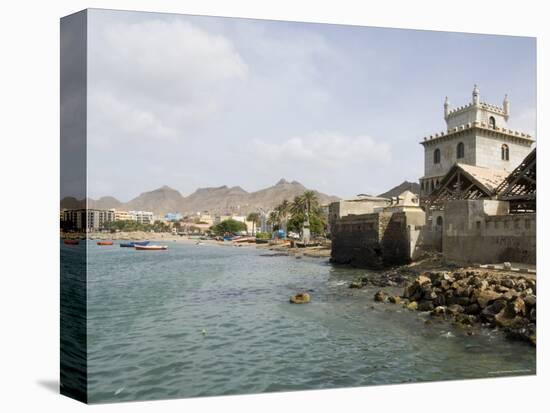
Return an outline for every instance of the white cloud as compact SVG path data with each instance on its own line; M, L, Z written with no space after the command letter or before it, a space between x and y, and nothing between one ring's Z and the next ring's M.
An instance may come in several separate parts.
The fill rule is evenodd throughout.
M347 136L338 132L316 132L302 137L294 137L279 144L275 144L256 140L254 144L255 156L264 162L269 161L274 165L288 164L296 166L304 164L310 167L329 168L334 169L359 164L357 163L383 165L391 161L391 147L386 143L376 141L372 138L365 135L353 137Z
M134 141L140 138L153 140L182 138L190 129L210 120L228 104L231 90L238 85L234 83L247 78L248 67L229 40L222 36L211 34L187 22L180 20L150 20L145 22L125 23L112 23L104 25L93 31L90 40L89 99L89 123L92 142L101 145L109 145L115 137L117 141L128 138Z

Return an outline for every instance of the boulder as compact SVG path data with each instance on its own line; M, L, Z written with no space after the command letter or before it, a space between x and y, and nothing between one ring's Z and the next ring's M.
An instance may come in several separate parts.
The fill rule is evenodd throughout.
M388 299L389 302L395 304L399 304L401 302L401 298L398 296L389 296Z
M421 275L417 277L415 281L418 285L423 285L429 283L431 283L431 279L428 277L424 275Z
M354 281L349 284L349 288L352 288L359 289L363 287L363 284L359 281Z
M490 304L494 302L496 300L502 297L502 295L494 291L490 290L484 290L479 292L477 296L477 302L482 309L486 307Z
M503 310L506 306L506 301L501 299L496 301L493 304L489 305L481 311L481 318L486 321L490 323L493 323L495 319L495 316Z
M423 300L418 303L418 308L417 306L418 311L431 311L434 309L434 305L432 301L428 300Z
M447 310L448 309L444 306L436 306L431 312L432 315L442 315L446 314Z
M480 306L476 303L472 303L465 307L464 310L465 313L471 315L475 315L479 314L481 310Z
M386 300L387 296L383 291L377 291L374 296L374 300L378 302L383 302Z
M290 302L294 304L302 304L309 303L311 300L311 298L309 294L307 293L300 293L290 297Z
M448 311L452 314L464 313L464 307L461 307L463 306L457 304L453 304L448 307Z
M410 310L417 310L418 308L418 302L416 301L411 301L406 307Z

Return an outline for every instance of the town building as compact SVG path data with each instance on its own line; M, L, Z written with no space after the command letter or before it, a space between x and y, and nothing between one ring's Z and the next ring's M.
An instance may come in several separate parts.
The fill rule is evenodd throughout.
M166 213L164 216L164 220L168 221L169 222L175 222L180 220L183 218L182 214L176 212L174 213Z
M134 216L135 216L135 221L141 224L152 224L154 221L154 216L153 212L145 211L130 211L128 212Z
M115 221L114 210L84 209L77 209L75 210L63 210L63 219L65 228L80 231L95 231L103 229L106 223Z
M424 148L424 174L420 179L421 197L426 197L438 189L443 178L456 163L461 164L512 172L530 152L535 140L528 134L509 129L508 122L510 115L510 99L505 95L502 106L493 105L481 101L479 88L474 86L471 103L452 109L448 97L444 101L444 117L446 124L446 131L425 137L421 143Z
M114 213L114 220L117 221L135 221L135 216L128 211L122 210L111 209Z

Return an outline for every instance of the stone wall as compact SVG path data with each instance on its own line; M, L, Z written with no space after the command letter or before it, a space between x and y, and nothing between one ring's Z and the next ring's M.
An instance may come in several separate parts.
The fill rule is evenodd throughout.
M508 214L508 203L501 201L460 200L447 203L445 209L443 236L443 253L446 259L461 263L477 263L484 264L510 262L536 264L536 214Z
M414 232L420 229L420 224L425 218L424 212L418 208L418 211L408 212L382 212L367 214L346 216L337 220L332 231L332 242L331 261L335 263L350 264L357 267L374 268L381 268L410 262L416 249L416 242L419 236Z

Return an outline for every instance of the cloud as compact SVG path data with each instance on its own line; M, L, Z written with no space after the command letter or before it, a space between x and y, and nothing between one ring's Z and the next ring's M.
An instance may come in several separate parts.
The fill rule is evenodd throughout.
M301 137L293 137L279 144L264 142L257 139L254 143L255 155L264 162L268 161L274 165L287 164L296 166L304 163L309 167L314 167L334 169L359 164L357 163L384 165L391 161L391 147L386 143L377 141L366 135L351 137L338 132L317 132Z
M127 138L132 140L145 139L149 140L182 139L189 130L211 120L228 105L231 92L248 74L248 67L231 42L223 36L209 33L187 21L175 20L152 20L130 23L111 23L100 26L92 32L90 40L89 101L89 123L92 142L100 145L110 145L113 139L119 141Z

